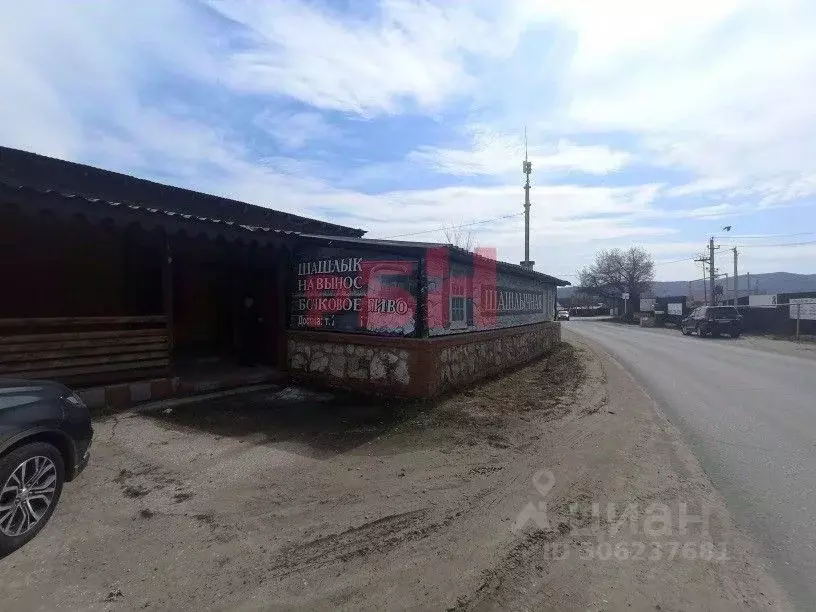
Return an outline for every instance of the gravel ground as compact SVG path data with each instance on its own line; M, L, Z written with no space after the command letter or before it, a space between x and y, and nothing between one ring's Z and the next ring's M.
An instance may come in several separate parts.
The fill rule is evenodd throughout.
M31 544L0 562L0 595L6 608L24 610L262 610L532 609L541 610L786 610L784 600L743 537L735 531L720 499L668 423L628 375L594 346L577 339L527 367L466 392L429 404L374 404L343 397L330 401L280 401L280 394L258 393L180 407L169 414L122 414L97 423L92 462L82 477L67 487L53 520ZM679 502L688 501L690 514L704 506L711 512L708 530L678 536L675 516L668 534L645 537L640 520L617 532L606 514L594 522L591 503L646 506L657 501L676 511ZM698 553L704 541L725 550L725 560L689 560L669 552L677 539Z

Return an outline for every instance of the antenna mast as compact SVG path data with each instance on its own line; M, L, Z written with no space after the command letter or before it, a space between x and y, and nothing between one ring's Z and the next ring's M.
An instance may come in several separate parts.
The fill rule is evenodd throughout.
M528 159L527 134L526 125L524 129L525 152L525 156L522 167L526 178L524 187L525 193L524 209L525 215L525 259L519 264L525 268L532 269L536 262L530 260L530 175L532 171L532 164Z

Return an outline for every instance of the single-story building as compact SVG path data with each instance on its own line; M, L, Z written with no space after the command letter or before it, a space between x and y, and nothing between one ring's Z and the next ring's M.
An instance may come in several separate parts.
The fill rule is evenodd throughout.
M364 230L321 221L0 146L0 267L5 290L0 305L0 376L55 378L76 385L153 377L209 359L234 360L247 354L246 347L252 343L251 360L289 370L294 377L329 385L404 396L430 397L531 359L545 351L561 334L554 321L556 287L568 282L448 245L365 239Z
M318 380L326 384L411 397L431 397L523 363L545 353L560 337L560 324L555 322L556 288L568 282L515 265L497 261L488 254L470 252L449 245L359 238L301 236L294 252L289 301L288 368L295 378Z

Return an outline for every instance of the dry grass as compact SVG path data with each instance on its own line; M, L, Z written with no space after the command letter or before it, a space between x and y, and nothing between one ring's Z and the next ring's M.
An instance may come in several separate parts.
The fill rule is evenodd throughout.
M575 348L570 344L561 342L541 358L519 369L470 389L442 399L430 409L430 424L450 427L465 436L476 434L495 446L502 447L503 441L502 430L509 420L524 418L534 411L537 419L549 420L558 418L569 412L571 403L584 376L584 368Z

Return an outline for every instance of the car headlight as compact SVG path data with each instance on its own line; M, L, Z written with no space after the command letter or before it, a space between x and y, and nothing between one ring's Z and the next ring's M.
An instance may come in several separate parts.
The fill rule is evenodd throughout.
M85 408L86 406L85 402L76 394L72 393L63 397L64 401L69 404L79 408Z

